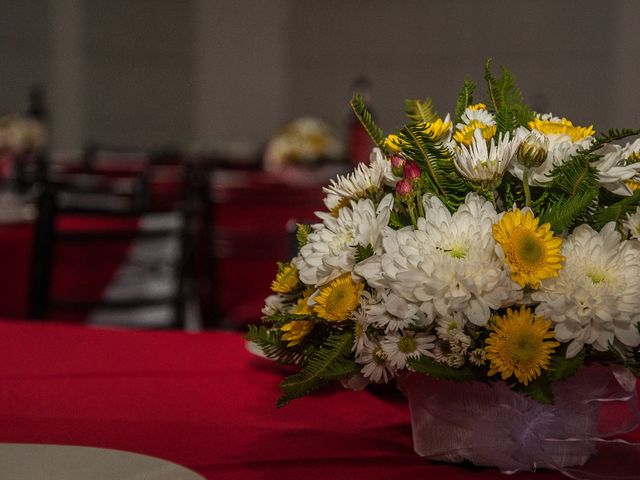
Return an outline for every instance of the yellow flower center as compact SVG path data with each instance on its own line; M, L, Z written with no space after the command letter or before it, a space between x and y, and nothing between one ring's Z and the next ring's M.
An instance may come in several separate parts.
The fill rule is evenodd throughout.
M543 120L539 118L535 118L533 121L529 122L529 127L531 130L535 129L547 135L567 135L575 142L582 140L595 134L595 131L592 126L586 127L574 126L571 121L563 118L559 121L553 121Z
M505 343L507 354L511 357L512 361L526 368L530 368L535 365L535 362L539 356L542 344L539 340L531 331L524 330L514 333Z
M517 263L520 269L531 271L540 265L545 260L544 242L530 230L521 227L516 229L512 233L512 247L507 253L510 259L513 263Z
M336 279L326 286L322 288L315 299L316 305L314 309L317 314L322 318L329 321L343 321L348 319L359 303L360 293L363 287L362 283L357 283L353 281L350 274L346 274Z
M398 342L398 350L405 354L409 354L415 352L417 348L417 344L415 338L410 335L405 335L407 336L402 336Z
M459 259L463 259L467 256L468 252L468 248L463 245L459 245L461 246L456 246L452 248L449 252L450 255L454 258Z
M601 283L605 281L607 277L606 276L603 272L593 270L586 273L587 277L591 280L593 284L597 284Z

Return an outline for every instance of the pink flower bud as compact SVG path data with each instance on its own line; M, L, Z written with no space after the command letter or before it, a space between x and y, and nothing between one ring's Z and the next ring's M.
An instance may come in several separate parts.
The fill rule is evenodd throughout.
M410 180L404 179L399 181L398 181L395 188L396 188L396 193L401 196L405 196L409 195L413 193L413 187Z
M404 178L407 180L412 181L421 177L421 171L419 167L416 162L412 161L411 162L407 162L404 168Z
M390 160L391 160L392 167L395 169L399 169L403 167L404 166L406 162L404 158L398 155L393 155Z

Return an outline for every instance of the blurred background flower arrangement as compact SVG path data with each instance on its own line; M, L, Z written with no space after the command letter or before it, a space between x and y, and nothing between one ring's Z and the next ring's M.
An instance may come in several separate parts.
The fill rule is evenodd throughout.
M344 161L344 148L343 143L330 125L321 119L313 117L301 117L284 125L267 143L264 156L264 166L267 171L278 171L290 166L305 167L316 167L328 163L338 163Z
M486 94L482 104L474 100L477 85L466 79L458 95L454 115L438 116L429 99L405 101L408 124L385 137L357 95L351 105L375 144L369 164L359 164L352 173L337 176L324 190L326 211L317 213L320 223L297 227L299 250L291 261L281 263L265 306L262 326L251 326L247 337L271 360L300 367L300 371L282 381L279 407L335 380L357 390L371 383L385 383L417 374L436 379L506 386L520 398L553 408L555 387L593 365L607 365L627 392L640 372L640 296L636 293L640 280L640 140L624 143L640 131L627 129L596 133L591 126L579 126L555 114L534 112L525 105L511 73L504 67L496 77L488 61L485 68ZM539 458L538 465L560 468L572 463L584 463L588 454L560 461L554 451L548 463ZM496 462L505 471L526 467ZM447 458L454 461L478 458L470 455ZM593 426L577 435L594 436ZM527 465L535 469L535 458Z

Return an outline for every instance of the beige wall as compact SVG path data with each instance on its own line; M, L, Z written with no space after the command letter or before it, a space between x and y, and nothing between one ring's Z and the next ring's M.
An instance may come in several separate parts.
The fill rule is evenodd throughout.
M340 127L345 119L352 79L364 73L373 81L373 105L382 126L387 130L402 124L402 99L408 97L432 96L439 111L448 112L454 109L455 96L466 73L481 81L484 58L493 57L496 65L505 64L513 71L532 106L566 116L580 123L592 123L599 127L640 126L640 31L637 27L640 3L634 0L494 1L459 0L454 2L359 0L3 0L0 18L0 114L24 109L28 85L38 82L46 84L54 121L54 146L60 149L79 148L85 140L142 147L169 144L209 146L241 141L259 145L286 120L305 114L321 116Z

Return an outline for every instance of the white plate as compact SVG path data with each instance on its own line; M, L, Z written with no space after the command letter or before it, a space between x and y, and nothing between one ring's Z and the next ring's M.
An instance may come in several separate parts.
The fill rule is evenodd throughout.
M89 447L33 444L10 444L0 443L0 479L5 480L160 480L205 480L200 475L182 466L150 456L115 450Z

